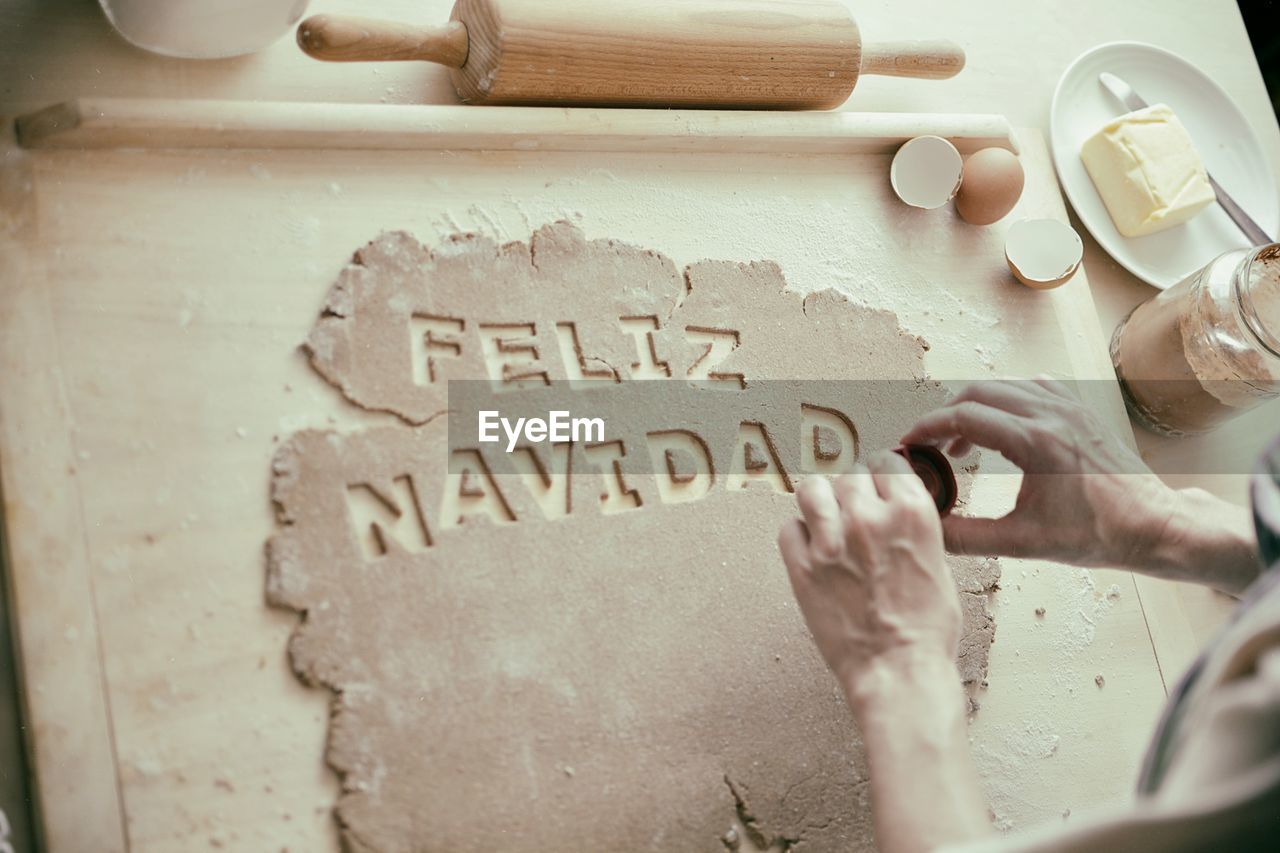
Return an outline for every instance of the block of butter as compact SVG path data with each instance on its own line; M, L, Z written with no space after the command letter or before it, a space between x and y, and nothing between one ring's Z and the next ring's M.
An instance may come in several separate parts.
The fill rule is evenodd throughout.
M1119 232L1126 237L1137 237L1157 232L1185 222L1216 199L1205 170L1186 129L1167 105L1156 104L1114 119L1085 141L1081 149L1082 160Z

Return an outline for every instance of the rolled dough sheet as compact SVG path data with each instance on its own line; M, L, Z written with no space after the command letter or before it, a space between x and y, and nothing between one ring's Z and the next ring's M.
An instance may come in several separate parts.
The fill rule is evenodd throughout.
M851 462L831 439L840 423L815 428L806 451L806 411L843 412L861 454L892 445L911 422L946 396L923 372L924 342L900 330L894 314L856 305L830 290L803 297L789 290L776 264L703 261L681 270L660 254L609 240L587 240L576 228L560 222L504 247L476 235L459 235L430 251L404 233L385 234L359 251L337 280L306 346L315 369L359 407L395 412L403 423L350 433L308 430L290 436L273 459L272 491L280 526L267 545L269 600L304 614L289 647L299 677L334 690L327 759L343 780L336 813L347 847L361 851L717 850L737 822L761 845L782 842L810 851L873 849L860 736L798 613L774 541L779 526L796 512L790 491L808 467ZM558 380L595 376L594 404L626 421L609 448L539 444L513 453L449 436L446 381L505 376L524 406ZM999 577L995 561L952 559L967 624L959 662L966 682L984 678L994 627L985 599ZM743 400L747 425L699 416L695 403L639 408L625 404L627 384L662 367L722 400ZM674 433L695 434L706 451L706 470L687 472L645 442ZM769 384L768 379L852 381ZM695 498L672 489L700 483Z

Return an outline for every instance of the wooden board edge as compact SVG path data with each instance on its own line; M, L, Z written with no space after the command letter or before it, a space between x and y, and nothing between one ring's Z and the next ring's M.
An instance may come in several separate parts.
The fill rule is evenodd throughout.
M83 536L66 534L84 529L68 410L61 377L55 327L43 263L38 250L34 184L29 155L15 144L13 122L0 118L0 370L7 392L0 404L0 497L4 501L4 560L16 650L41 849L56 853L127 850L127 841L87 547Z
M1140 575L1135 577L1152 641L1158 652L1161 674L1167 690L1173 687L1200 654L1203 639L1181 604L1179 583Z
M1115 377L1109 354L1110 331L1102 328L1084 264L1063 289L1074 288L1073 301L1054 300L1058 322L1068 340L1075 343L1066 348L1073 375L1078 381L1075 387L1083 403L1109 426L1127 447L1137 452L1135 435ZM1167 678L1170 661L1182 661L1186 650L1168 642L1167 632L1153 630L1153 624L1163 624L1162 612L1171 605L1168 597L1142 582L1146 579L1135 573L1130 573L1131 588L1141 608L1153 656L1167 696L1169 685ZM1034 150L1038 158L1042 153L1045 166L1056 176L1043 133L1039 129L1018 127L1015 133L1023 139L1023 152ZM1059 192L1053 216L1070 225L1065 202Z
M302 103L88 98L58 104L17 119L18 142L25 148L163 148L584 151L831 153L890 153L907 140L922 134L949 138L963 154L993 146L1018 151L1009 121L1000 115L955 114L677 110Z
M1074 378L1088 380L1087 384L1081 384L1078 389L1086 404L1101 415L1106 424L1116 430L1122 440L1131 448L1135 446L1132 425L1128 417L1109 356L1109 330L1103 330L1093 297L1085 267L1083 263L1076 275L1060 288L1045 292L1046 297L1052 299L1059 325L1072 341L1066 352ZM1039 129L1020 127L1015 131L1023 141L1024 158L1033 156L1055 175L1044 134ZM1068 212L1061 193L1057 193L1052 213L1055 218L1069 225ZM1072 294L1070 299L1057 298L1068 293Z

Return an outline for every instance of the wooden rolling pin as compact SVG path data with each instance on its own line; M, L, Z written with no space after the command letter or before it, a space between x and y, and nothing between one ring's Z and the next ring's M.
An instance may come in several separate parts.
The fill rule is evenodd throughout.
M862 45L858 26L841 0L456 0L448 25L429 27L320 14L299 24L298 43L311 57L332 61L424 60L448 66L461 100L477 104L803 109L833 108L848 99L861 73L942 80L957 74L965 64L962 48L946 40Z

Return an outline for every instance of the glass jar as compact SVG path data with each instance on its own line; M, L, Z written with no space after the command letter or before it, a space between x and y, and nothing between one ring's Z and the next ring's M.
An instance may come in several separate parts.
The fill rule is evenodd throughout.
M1232 417L1280 395L1280 243L1227 252L1181 282L1135 308L1117 328L1111 342L1111 356L1123 396L1134 419L1152 431L1175 436L1207 432Z

